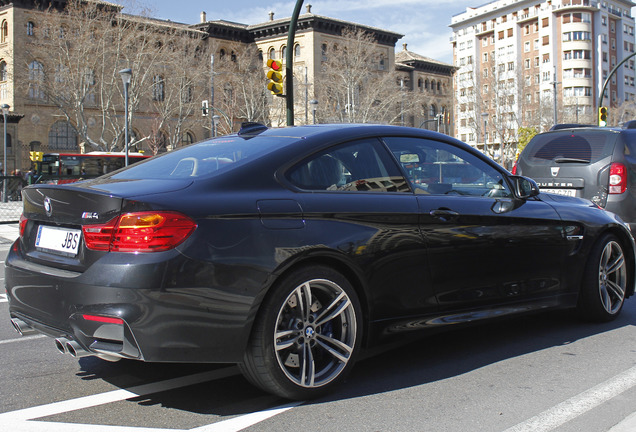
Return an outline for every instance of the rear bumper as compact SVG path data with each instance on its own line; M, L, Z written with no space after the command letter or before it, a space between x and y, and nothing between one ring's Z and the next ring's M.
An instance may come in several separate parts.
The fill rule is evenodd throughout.
M151 254L142 265L126 266L126 254L110 253L84 273L61 272L45 266L33 264L21 258L15 244L7 257L5 275L10 314L12 318L18 318L34 329L50 337L74 340L84 349L94 354L156 362L241 362L251 323L249 316L255 298L212 287L210 278L205 285L197 285L191 273L193 263L176 252ZM103 322L86 319L85 315L122 319L119 323Z

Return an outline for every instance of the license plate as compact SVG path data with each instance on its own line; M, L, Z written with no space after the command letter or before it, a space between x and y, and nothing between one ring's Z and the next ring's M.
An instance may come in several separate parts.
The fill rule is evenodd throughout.
M541 192L567 196L574 197L576 196L576 190L574 189L541 189Z
M55 227L41 225L39 226L35 246L38 248L56 252L66 256L76 256L78 252L81 239L81 230Z

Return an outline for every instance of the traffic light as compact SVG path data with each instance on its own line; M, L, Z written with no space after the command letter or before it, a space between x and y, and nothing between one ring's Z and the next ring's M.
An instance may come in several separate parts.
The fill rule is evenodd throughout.
M201 109L202 111L202 116L206 117L209 113L209 104L208 100L203 100Z
M603 127L607 126L608 122L608 108L605 106L601 106L603 107L599 107L599 115L598 119L600 128L601 127Z
M270 90L273 95L282 95L283 91L283 76L281 72L282 70L282 63L277 60L270 59L267 61L267 65L270 70L267 73L268 82L267 85L267 89Z

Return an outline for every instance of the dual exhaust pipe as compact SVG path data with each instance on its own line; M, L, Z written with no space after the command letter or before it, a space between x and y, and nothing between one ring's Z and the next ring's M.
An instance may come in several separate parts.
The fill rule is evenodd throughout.
M57 348L61 353L65 354L67 353L76 358L79 358L94 355L94 354L84 349L75 341L64 338L55 338L55 344ZM11 322L15 330L22 336L36 333L36 330L34 329L21 319L12 317Z
M120 359L119 357L91 352L86 350L76 341L62 337L55 339L55 345L58 351L63 354L69 354L75 358L80 358L90 356L97 356L109 361L116 361ZM15 330L22 336L24 336L36 333L38 332L22 320L18 318L12 318L11 322Z
M80 358L88 356L93 356L95 354L86 350L80 346L77 342L73 340L69 340L65 338L56 338L55 343L56 347L60 353L65 354L69 354L75 358Z

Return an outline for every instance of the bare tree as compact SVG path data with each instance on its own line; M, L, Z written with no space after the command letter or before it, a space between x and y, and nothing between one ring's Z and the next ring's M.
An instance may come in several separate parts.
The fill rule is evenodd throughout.
M28 46L23 78L29 85L29 98L44 104L53 104L75 128L82 141L95 150L115 150L123 147L123 86L118 71L129 66L133 72L129 95L129 120L131 125L138 110L150 110L153 118L160 118L160 126L174 146L180 141L181 133L198 108L201 99L196 94L206 89L200 85L204 74L209 75L199 59L205 55L206 46L202 41L203 33L168 25L142 17L122 15L117 8L105 3L70 0L63 11L49 9L44 13L38 43ZM137 137L129 144L147 140L153 136L151 132ZM158 86L163 86L163 94L157 97Z
M222 133L232 133L235 129L234 124L244 121L268 123L268 100L266 95L265 82L266 82L262 58L255 46L248 46L238 43L228 44L218 51L217 60L215 60L215 106L220 113L221 122L218 127Z
M409 103L413 100L403 97L397 77L393 71L386 72L379 70L380 60L377 45L372 34L362 29L351 28L343 30L342 37L338 41L327 44L321 71L315 78L315 93L318 99L327 103L321 103L318 113L321 121L341 123L366 123L371 122L394 123L402 117L401 109L411 108L416 105Z

